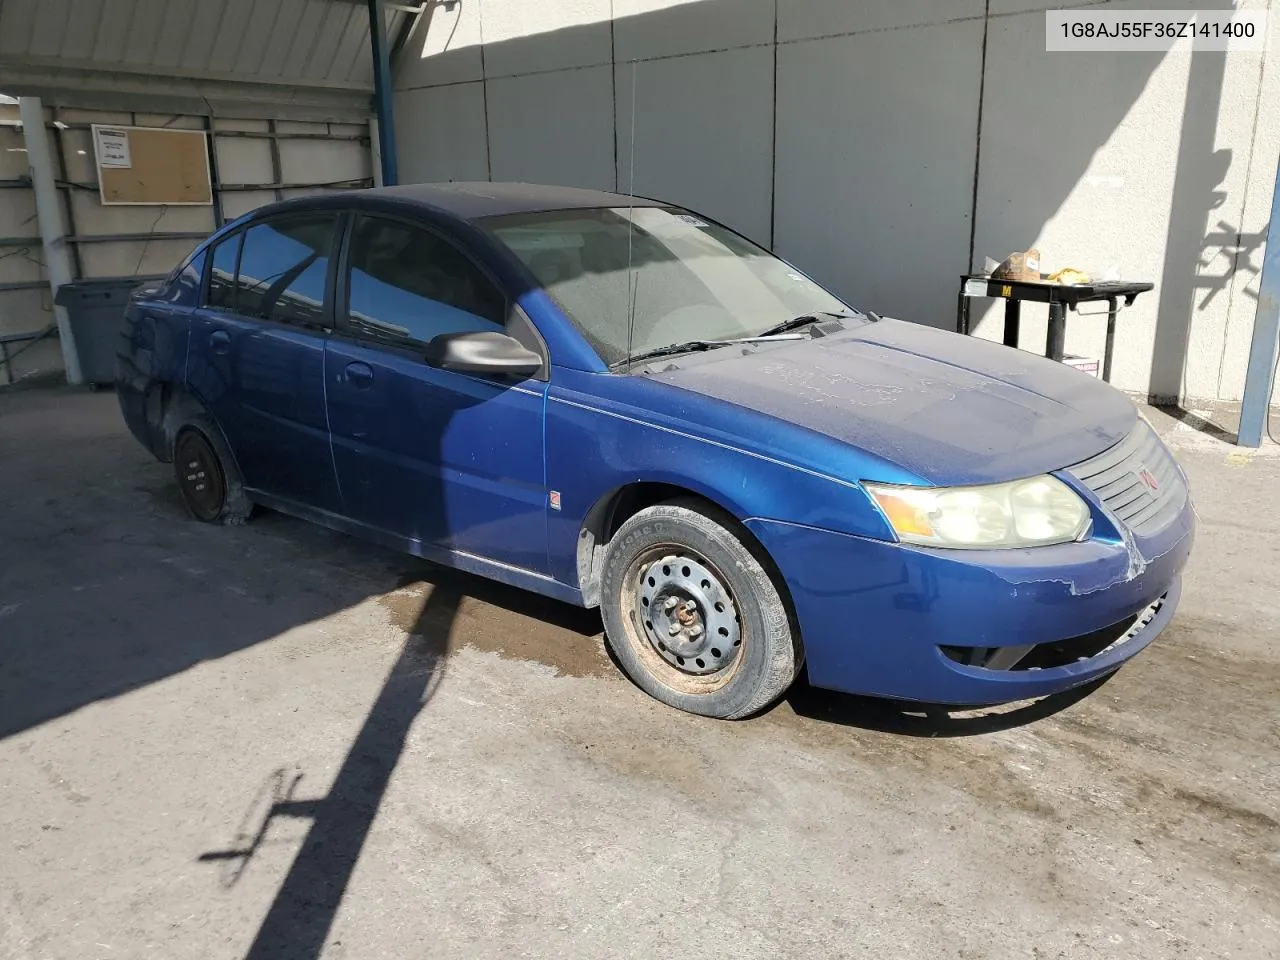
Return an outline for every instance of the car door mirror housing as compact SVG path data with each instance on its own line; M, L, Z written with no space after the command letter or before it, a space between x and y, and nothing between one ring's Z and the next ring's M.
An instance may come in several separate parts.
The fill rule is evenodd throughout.
M485 331L443 334L433 338L426 346L425 361L432 366L449 371L495 375L530 376L538 372L543 366L542 358L514 338L502 333Z

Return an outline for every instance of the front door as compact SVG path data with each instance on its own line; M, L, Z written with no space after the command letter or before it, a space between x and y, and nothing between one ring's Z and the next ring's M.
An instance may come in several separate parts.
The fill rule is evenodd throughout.
M325 344L331 324L324 303L337 236L338 214L327 212L273 218L227 238L214 249L206 304L192 323L187 380L217 421L235 457L247 487L270 496L330 512L339 512L341 505L330 450L324 398Z
M422 360L426 343L440 333L505 329L508 303L495 284L460 250L442 236L422 226L391 219L359 217L353 225L344 287L348 295L337 334L326 345L328 411L335 463L347 515L356 520L423 544L541 573L546 571L546 490L544 477L543 410L545 383L538 380L513 381L440 370Z

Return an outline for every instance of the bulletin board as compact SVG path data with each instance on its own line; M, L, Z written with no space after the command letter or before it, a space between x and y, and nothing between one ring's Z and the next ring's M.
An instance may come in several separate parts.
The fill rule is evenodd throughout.
M211 205L213 200L206 132L195 130L93 124L92 131L101 202L106 205Z

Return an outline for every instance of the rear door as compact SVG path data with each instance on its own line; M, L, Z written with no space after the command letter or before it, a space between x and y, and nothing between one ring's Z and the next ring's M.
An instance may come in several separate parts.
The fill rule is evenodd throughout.
M347 512L357 520L408 539L542 573L546 565L546 493L543 456L543 380L491 378L436 369L422 360L427 342L443 333L508 329L508 299L466 253L443 234L415 222L360 215L352 225L345 270L339 286L339 324L327 347L328 405L335 463Z
M213 248L205 303L193 324L187 381L219 423L236 458L246 485L261 494L330 512L341 512L341 503L330 453L324 394L325 341L332 327L331 292L334 256L340 235L341 214L333 210L282 215L252 224Z

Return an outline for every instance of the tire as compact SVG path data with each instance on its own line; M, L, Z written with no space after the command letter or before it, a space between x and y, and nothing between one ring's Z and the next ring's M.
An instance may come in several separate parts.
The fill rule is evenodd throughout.
M778 699L794 681L803 659L798 636L781 593L766 567L767 561L733 519L722 511L696 500L678 500L643 509L622 524L608 546L602 572L601 612L610 646L622 667L636 684L658 700L690 713L727 720L752 716Z
M249 518L253 506L245 494L240 474L219 430L208 417L202 415L186 419L176 431L173 452L173 462L175 477L184 505L192 517L203 522L230 526L242 524Z

